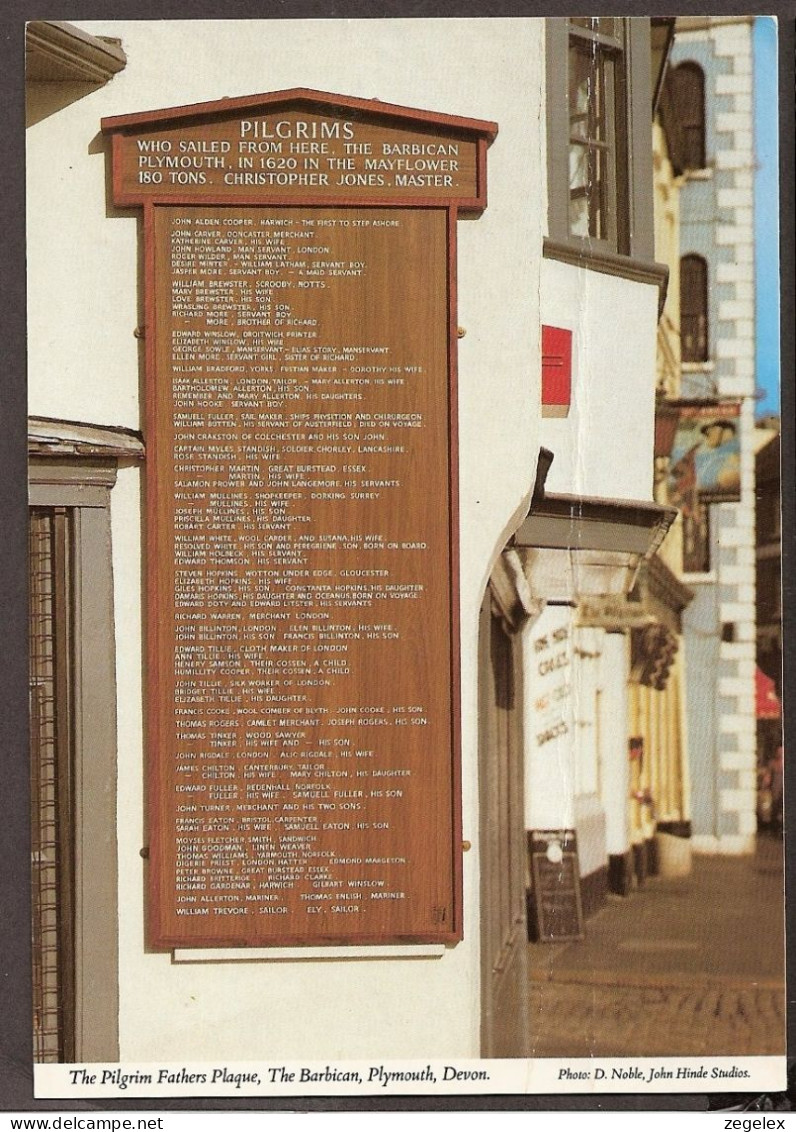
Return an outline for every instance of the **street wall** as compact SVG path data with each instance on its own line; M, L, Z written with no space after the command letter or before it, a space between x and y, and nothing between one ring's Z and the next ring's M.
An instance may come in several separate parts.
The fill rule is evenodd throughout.
M459 221L458 234L459 405L463 802L463 835L474 847L464 857L464 941L451 948L414 947L387 959L374 948L325 949L325 959L304 959L296 949L277 961L260 952L187 962L188 955L148 952L145 940L145 790L142 550L142 471L123 467L111 495L117 676L120 1031L120 1060L201 1059L475 1056L479 1053L479 965L477 649L478 610L493 561L528 507L539 443L540 265L545 204L543 23L536 20L416 20L86 22L80 26L93 35L119 37L129 62L115 79L54 113L49 91L33 89L28 144L30 412L35 415L142 429L142 346L134 332L142 321L141 219L110 205L109 156L100 129L100 118L300 86L498 122L499 134L488 154L488 208L480 218Z

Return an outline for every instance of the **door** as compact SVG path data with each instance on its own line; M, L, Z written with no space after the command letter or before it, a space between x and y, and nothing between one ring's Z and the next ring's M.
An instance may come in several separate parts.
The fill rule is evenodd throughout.
M493 615L489 588L481 608L479 642L479 749L481 892L482 1056L488 1058L527 1057L529 1052L529 1007L527 966L526 867L523 779L522 706L522 648L518 633L511 632L502 617Z

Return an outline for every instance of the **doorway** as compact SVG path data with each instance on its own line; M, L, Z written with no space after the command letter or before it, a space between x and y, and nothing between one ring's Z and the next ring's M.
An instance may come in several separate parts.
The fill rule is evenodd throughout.
M529 1016L526 901L526 862L523 777L522 682L522 647L519 633L512 631L505 620L494 612L491 591L488 587L480 612L479 641L479 765L481 892L482 1058L527 1057L529 1050Z

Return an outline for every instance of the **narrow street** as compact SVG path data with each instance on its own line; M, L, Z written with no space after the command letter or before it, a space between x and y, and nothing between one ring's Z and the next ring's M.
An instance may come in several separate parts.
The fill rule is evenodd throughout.
M654 877L628 897L609 896L606 906L586 923L586 939L565 944L530 944L533 1057L755 1055L783 1053L785 1036L783 860L781 839L760 836L755 854L746 857L694 856L691 876L674 879Z

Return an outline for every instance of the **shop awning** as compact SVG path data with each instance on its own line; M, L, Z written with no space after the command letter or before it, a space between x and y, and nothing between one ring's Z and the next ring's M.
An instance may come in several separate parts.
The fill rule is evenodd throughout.
M534 499L530 512L515 534L512 542L521 559L526 577L534 594L543 596L547 601L572 603L586 596L627 594L633 586L640 563L655 553L676 514L676 510L655 503L540 493Z
M756 666L755 675L756 709L756 718L761 719L778 719L781 715L781 706L779 698L776 693L774 681L765 674L760 668Z

